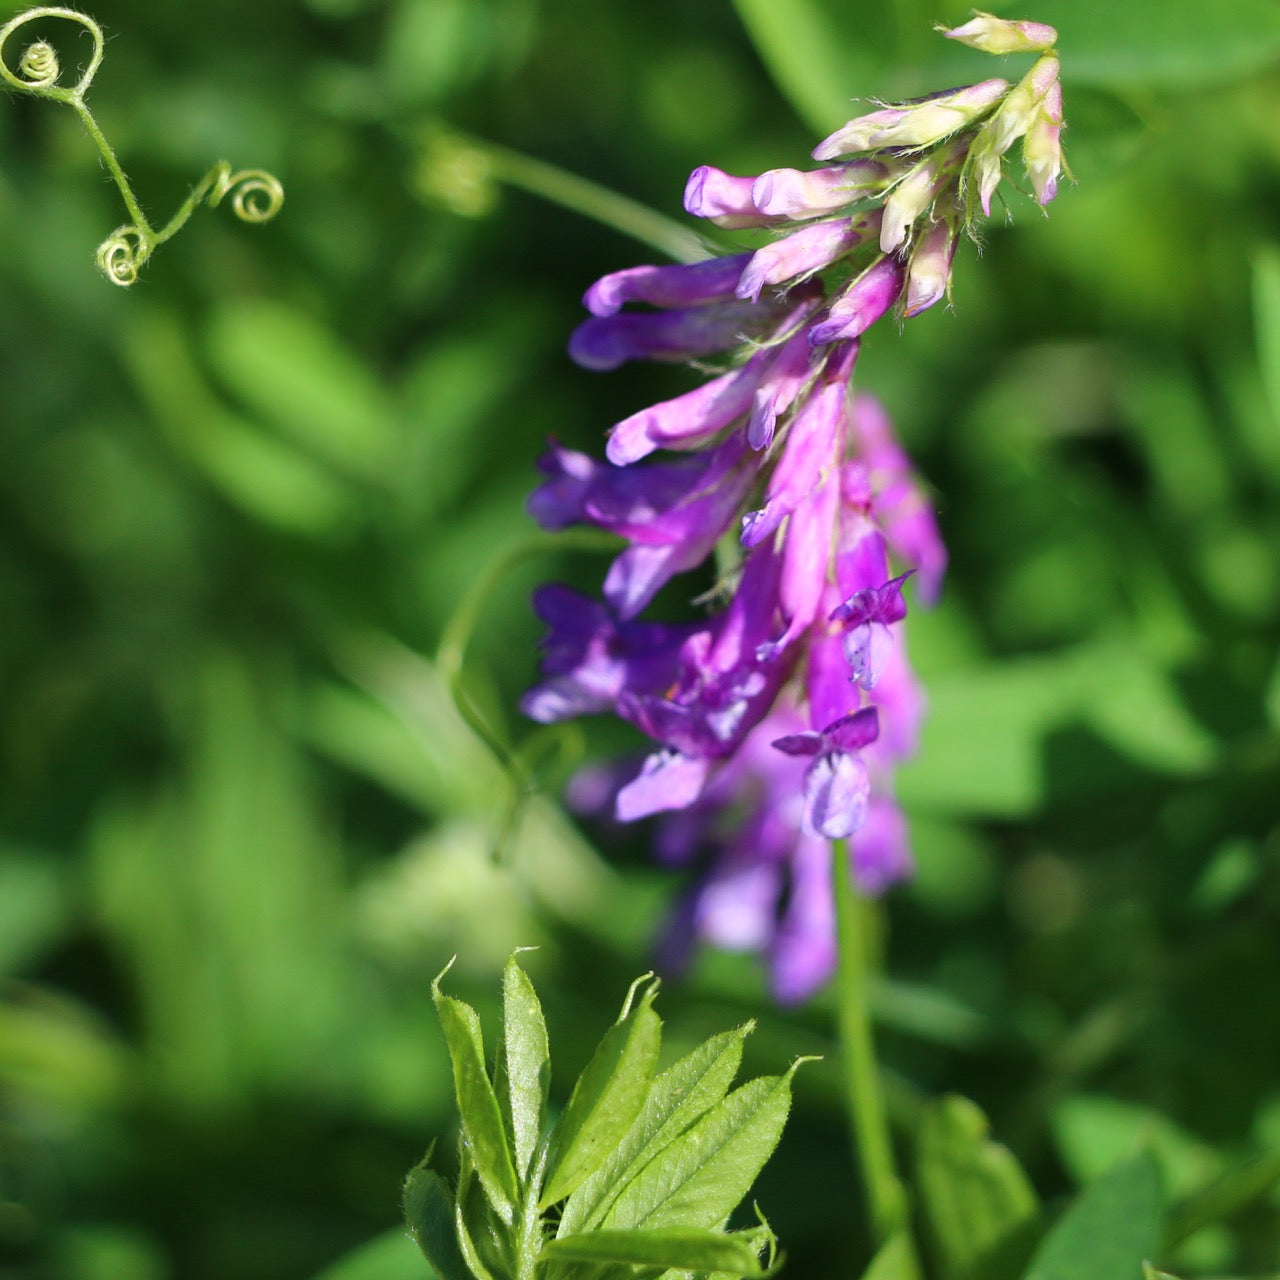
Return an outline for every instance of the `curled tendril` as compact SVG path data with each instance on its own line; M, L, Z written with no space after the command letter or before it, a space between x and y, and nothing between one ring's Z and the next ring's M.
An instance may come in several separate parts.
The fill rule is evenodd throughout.
M122 226L114 231L98 248L95 259L98 267L110 282L122 287L128 287L137 280L140 269L151 253L151 245L139 228L132 226Z
M103 54L103 34L99 25L90 18L72 9L54 6L30 9L16 16L0 28L0 75L13 88L79 104L101 62ZM35 20L54 18L75 22L89 32L93 42L93 51L76 84L70 88L60 88L57 83L62 73L56 50L46 41L38 39L25 49L18 62L16 75L4 55L4 48L12 35Z
M276 177L265 170L251 169L232 173L229 163L223 161L218 164L206 180L210 184L205 200L210 207L217 207L228 194L232 194L232 208L237 218L248 223L259 224L267 222L279 212L284 200L284 188Z
M60 63L55 49L45 41L37 41L29 46L24 52L18 64L18 70L25 83L34 88L46 88L56 84L61 74Z
M96 264L110 282L126 288L137 280L139 271L157 247L181 229L201 201L214 208L230 193L233 212L242 221L260 225L277 215L285 199L282 184L266 170L252 169L233 172L229 163L221 161L209 171L166 225L158 232L146 217L112 149L83 99L86 91L102 60L104 43L102 28L92 19L75 10L61 7L40 7L23 12L0 27L0 78L14 89L67 104L76 111L117 186L131 221L115 230L97 249ZM61 68L56 49L42 38L27 45L14 68L5 58L5 46L17 31L33 21L49 18L63 19L78 24L89 32L94 46L77 82L72 87L59 86Z

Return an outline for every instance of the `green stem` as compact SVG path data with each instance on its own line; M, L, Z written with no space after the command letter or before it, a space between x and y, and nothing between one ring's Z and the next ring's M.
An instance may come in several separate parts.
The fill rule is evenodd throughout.
M678 262L693 262L713 256L706 241L694 231L638 202L550 164L467 135L449 131L446 139L482 157L488 165L490 174L496 180L517 187L624 233Z
M155 240L155 233L139 204L128 180L114 153L92 114L78 94L67 99L77 112L86 131L98 149L119 191L134 226L149 246Z
M845 840L833 841L833 875L836 909L838 960L837 974L838 1021L847 1109L851 1126L855 1159L862 1174L872 1239L877 1248L906 1225L906 1195L895 1168L889 1127L876 1059L868 998L870 904L856 892L851 882L849 846Z

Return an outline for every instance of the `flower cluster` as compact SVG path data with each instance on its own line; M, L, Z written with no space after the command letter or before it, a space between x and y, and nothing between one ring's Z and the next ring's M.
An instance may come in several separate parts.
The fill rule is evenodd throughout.
M1039 52L1039 60L1017 86L998 79L873 111L848 123L814 149L823 167L738 177L707 166L693 172L684 195L687 212L727 229L762 228L783 232L755 250L682 265L639 266L603 277L584 296L590 316L573 334L569 352L580 365L603 371L637 358L692 363L709 376L692 390L634 413L611 428L603 462L553 442L539 464L546 478L530 500L530 513L548 530L586 522L625 540L604 579L602 603L557 584L540 588L534 606L547 627L541 682L524 697L523 710L543 723L601 711L619 715L652 739L656 748L616 790L613 815L623 823L659 814L658 856L701 872L669 928L668 959L698 940L768 952L777 998L803 999L827 978L835 961L829 842L848 841L853 875L863 892L878 892L911 870L904 820L893 798L892 767L913 751L923 703L903 648L904 585L929 604L939 591L947 556L925 493L879 402L851 388L861 334L890 311L912 317L947 295L956 242L980 209L987 214L1009 148L1019 139L1030 185L1041 205L1052 199L1060 172L1061 97L1052 28L982 15L945 35L989 52ZM695 620L671 624L640 617L671 578L703 565L714 552L719 569L713 609Z

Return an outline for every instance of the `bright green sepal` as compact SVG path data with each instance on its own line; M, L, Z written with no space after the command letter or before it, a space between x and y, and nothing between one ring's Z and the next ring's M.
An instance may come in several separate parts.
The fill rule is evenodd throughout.
M659 1153L725 1097L740 1065L745 1038L755 1028L752 1021L737 1029L718 1034L696 1048L653 1081L642 1109L629 1131L601 1166L574 1191L565 1204L557 1234L564 1237L598 1226L623 1190Z
M406 1223L414 1240L427 1260L443 1280L473 1280L459 1249L456 1229L454 1197L443 1178L428 1167L429 1153L422 1162L411 1170L405 1181L403 1192L403 1207Z
M439 986L443 971L432 983L432 995L450 1054L463 1135L478 1178L495 1210L507 1222L512 1221L518 1196L517 1182L505 1126L496 1094L486 1070L482 1035L478 1016L473 1008L460 1000L443 995Z
M1066 1211L1045 1237L1021 1280L1097 1280L1140 1275L1143 1263L1157 1252L1163 1208L1159 1170L1151 1154L1145 1151L1119 1164L1088 1186Z
M608 1229L687 1227L710 1228L723 1222L744 1197L777 1144L791 1104L791 1078L804 1059L800 1060L782 1077L761 1077L738 1088L655 1156L621 1192L601 1224Z
M927 1106L918 1131L917 1171L920 1205L943 1277L983 1276L985 1280L996 1280L995 1261L1034 1230L1040 1208L1028 1178L1010 1150L988 1138L989 1123L979 1108L967 1099L949 1095ZM1025 1265L1026 1252L1017 1260Z
M661 1021L651 1008L660 984L649 975L632 986L618 1022L608 1031L575 1086L565 1110L551 1137L551 1154L539 1207L544 1209L568 1196L605 1161L632 1125L645 1100L654 1073L661 1042Z
M683 1228L667 1228L662 1230L605 1230L574 1235L549 1242L543 1249L541 1257L548 1262L563 1261L602 1264L627 1264L639 1267L657 1267L702 1273L713 1272L726 1275L759 1277L766 1274L755 1251L743 1239L721 1232Z
M512 956L506 963L503 981L503 1005L504 1011L502 1053L503 1077L500 1083L499 1097L514 1148L515 1167L522 1183L527 1179L545 1122L550 1073L548 1036L541 1006L530 979Z

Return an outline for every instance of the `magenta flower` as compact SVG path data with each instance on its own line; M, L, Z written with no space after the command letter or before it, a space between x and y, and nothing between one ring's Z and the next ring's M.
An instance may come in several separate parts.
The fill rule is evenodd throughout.
M674 965L699 941L765 954L779 1000L803 1000L834 967L832 841L847 841L850 872L862 892L881 893L912 869L906 822L893 797L893 770L915 750L924 701L902 643L909 582L925 604L938 598L947 558L928 496L879 401L851 387L862 333L891 313L909 319L947 296L958 238L997 189L1006 153L1018 138L1035 199L1052 199L1061 170L1062 95L1050 28L981 16L946 35L979 48L1041 54L1019 84L990 80L911 103L885 104L845 125L814 150L823 167L738 177L706 165L694 171L685 190L685 209L725 229L762 228L776 236L761 247L685 265L640 266L606 275L584 295L588 317L570 339L570 355L588 369L610 369L636 358L684 362L703 375L691 390L637 411L611 427L603 461L552 443L539 464L545 479L529 500L530 514L548 530L583 522L614 534L624 543L604 576L602 603L558 585L540 588L534 606L546 624L541 681L521 702L526 714L544 723L590 713L616 714L650 740L648 755L602 787L600 769L585 772L574 791L623 823L653 817L657 855L695 877L668 925L660 951ZM641 618L658 592L690 576L687 620L662 623Z

